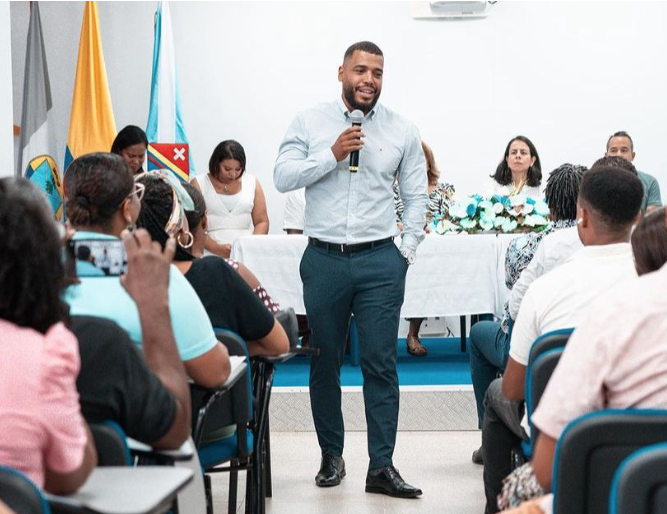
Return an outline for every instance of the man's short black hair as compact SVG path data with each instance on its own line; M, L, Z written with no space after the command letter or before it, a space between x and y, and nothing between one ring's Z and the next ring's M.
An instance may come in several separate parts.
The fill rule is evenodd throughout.
M608 139L607 144L607 152L609 149L609 145L612 138L617 137L627 137L630 142L630 147L631 151L634 151L634 144L632 139L630 135L625 131L618 131L610 136Z
M89 247L85 245L82 245L77 247L76 258L80 261L87 261L89 260L91 255L91 251Z
M382 50L375 44L369 41L362 41L352 44L346 51L344 55L344 61L351 57L355 51L360 51L372 54L374 55L383 56Z
M630 172L637 175L637 171L636 168L632 162L622 157L615 155L610 156L605 156L599 159L594 163L592 167L606 166L620 168Z
M580 202L589 207L600 221L604 224L609 232L615 233L626 229L635 219L640 210L644 192L642 184L638 177L620 168L607 166L599 166L592 168L584 174L579 192Z

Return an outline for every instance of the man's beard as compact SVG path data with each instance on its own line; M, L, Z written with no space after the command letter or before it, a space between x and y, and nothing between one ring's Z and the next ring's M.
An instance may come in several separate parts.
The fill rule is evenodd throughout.
M352 107L352 110L358 109L366 113L373 109L377 102L379 98L381 90L377 90L371 102L366 104L362 104L356 101L355 96L355 87L351 85L348 85L343 87L343 95L348 105Z

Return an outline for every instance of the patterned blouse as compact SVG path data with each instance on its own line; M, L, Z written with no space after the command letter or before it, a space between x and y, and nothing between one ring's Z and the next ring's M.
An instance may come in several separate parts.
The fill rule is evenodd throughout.
M525 268L529 265L542 239L550 233L564 228L568 228L576 225L576 220L559 220L552 223L544 230L538 233L531 233L523 234L513 239L510 243L507 249L505 261L505 282L507 287L511 290ZM504 332L508 334L508 325L510 316L509 311L509 300L504 305L504 314L501 325Z
M452 202L452 198L455 192L454 186L446 183L438 183L433 191L429 195L429 208L427 215L426 223L428 224L434 216L442 216L447 213ZM393 186L396 216L397 222L402 222L402 218L404 210L404 206L401 198L397 180Z

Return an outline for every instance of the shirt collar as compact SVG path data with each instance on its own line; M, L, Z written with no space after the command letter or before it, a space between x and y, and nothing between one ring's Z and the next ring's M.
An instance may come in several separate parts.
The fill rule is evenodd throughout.
M76 240L91 239L108 240L117 240L118 238L112 235L97 232L85 231L76 231L71 239Z
M339 96L336 102L339 108L347 120L349 118L350 112L343 100L342 96ZM369 114L365 115L364 120L371 120L375 118L378 109L379 103L376 103L372 110L371 110Z
M604 257L614 257L619 256L632 255L631 243L615 243L617 244L601 245L591 245L582 247L574 253L569 260L588 259L594 259Z

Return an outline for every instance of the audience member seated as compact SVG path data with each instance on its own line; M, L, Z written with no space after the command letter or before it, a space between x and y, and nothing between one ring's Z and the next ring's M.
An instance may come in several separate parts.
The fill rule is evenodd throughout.
M225 260L217 256L203 256L206 237L206 206L203 198L197 189L190 185L184 185L193 200L194 209L187 211L189 226L195 240L188 252L182 249L176 252L175 265L185 276L199 296L207 312L214 327L228 329L234 331L246 340L250 355L278 355L289 351L289 343L286 333L267 308L238 274L228 264ZM169 236L165 230L172 212L172 196L176 193L164 174L158 173L145 173L137 179L147 190L142 203L142 210L138 222L149 231L154 241L164 244Z
M509 359L502 379L497 379L489 386L485 399L485 412L482 432L484 453L484 481L488 512L497 512L496 498L501 489L501 481L511 470L511 451L523 440L527 440L523 400L524 396L526 367L531 345L539 335L558 329L576 327L582 319L588 305L617 284L632 281L636 276L631 248L629 241L633 226L639 219L643 191L640 179L618 168L598 167L585 172L581 183L577 205L578 219L577 229L584 247L578 251L564 264L532 283L523 300L512 334Z
M638 224L632 234L631 240L637 273L641 275L659 270L667 260L667 238L666 213L667 211L663 206L646 214Z
M231 245L236 238L251 234L268 234L269 222L265 197L259 181L253 176L246 173L246 157L244 149L239 143L233 140L222 141L214 150L209 161L209 173L203 177L192 180L192 184L199 188L205 199L208 215L208 237L205 248L207 252L226 258L230 257Z
M303 234L304 226L305 204L305 188L301 188L293 191L288 192L285 196L286 197L284 213L283 229L288 235L297 234Z
M67 306L60 300L64 282L64 269L61 255L62 245L51 209L40 190L26 179L1 179L0 184L0 289L0 340L3 348L0 363L0 465L10 466L26 474L40 487L54 494L69 494L75 492L85 481L97 463L97 456L91 435L81 414L75 383L80 364L76 338L64 325L68 321Z
M64 181L67 219L77 231L73 239L117 240L124 228L133 229L141 208L142 184L135 185L130 168L120 157L112 154L97 153L83 156L74 160L68 169ZM210 321L195 292L176 267L171 266L169 282L169 306L171 322L180 357L184 363L187 374L197 383L206 387L214 387L223 383L229 375L230 363L226 348L216 340ZM88 277L78 273L80 283L67 288L65 299L70 305L72 315L101 317L113 320L124 329L135 343L142 344L142 327L137 307L117 276L99 277ZM192 235L186 230L187 224L179 198L174 195L170 234L179 245L192 244Z
M641 208L642 212L648 212L662 206L660 190L658 182L653 176L643 172L637 171L637 174L642 183L644 193ZM634 145L630 136L627 132L621 131L613 134L607 141L606 156L619 156L631 162L635 159Z
M508 143L504 156L493 175L491 175L492 180L487 185L482 193L488 196L495 194L506 196L512 196L521 194L536 199L542 199L541 186L542 175L540 159L536 149L532 142L525 136L517 136Z
M549 206L551 223L543 232L526 234L514 238L507 249L505 267L505 280L508 288L512 289L524 269L528 266L543 238L553 232L575 226L577 211L577 199L581 180L586 168L582 166L563 164L549 175L545 192L546 199ZM501 322L487 321L480 321L474 324L470 331L471 348L470 356L472 380L477 407L479 428L482 429L484 409L483 401L486 391L491 382L504 371L509 354L509 300L505 306L505 314ZM478 464L483 464L483 453L480 448L473 453L472 461Z
M512 289L509 302L509 311L511 319L516 319L522 299L533 281L565 262L577 251L583 246L576 228L568 228L559 232L546 236L540 244L532 260L522 273ZM619 168L629 171L636 175L636 170L631 162L618 156L606 156L599 159L594 163L593 167L607 166Z
M448 213L449 207L453 200L453 196L455 192L454 186L447 183L439 182L440 172L435 161L434 155L431 149L426 143L422 141L422 149L425 157L428 182L429 204L428 211L426 215L427 226L434 217L441 217ZM424 318L413 318L409 319L410 323L406 341L408 353L413 356L425 356L428 349L424 346L419 338L419 332ZM393 185L396 214L398 226L402 231L403 221L402 219L404 210L397 179Z
M664 266L654 273L648 269L656 263L654 256L663 255L667 236L664 207L644 217L633 234L633 249L641 249L635 256L640 274L647 274L629 283L619 284L588 306L581 316L581 322L571 337L531 420L540 431L533 459L534 472L544 490L550 491L556 443L567 424L582 415L602 409L649 408L667 409L667 348L663 342L667 333L667 300L664 294L667 283L667 270ZM535 513L552 513L552 496L529 502ZM661 221L662 231L646 231L646 225L656 225ZM635 242L637 231L642 224L641 234ZM524 509L515 512L529 512Z
M129 166L133 174L136 175L142 172L148 145L147 137L144 131L139 127L132 125L128 125L119 132L113 142L110 152L121 156Z
M141 229L132 235L125 230L122 234L128 258L128 273L121 278L122 285L136 304L141 322L143 356L124 330L112 321L100 318L76 317L73 321L73 331L78 338L81 361L81 370L76 382L83 414L88 423L101 423L108 420L116 421L128 436L157 448L172 449L180 447L191 433L190 393L184 366L179 357L169 317L168 293L170 266L175 249L175 239L169 238L163 253L153 244L148 233Z

